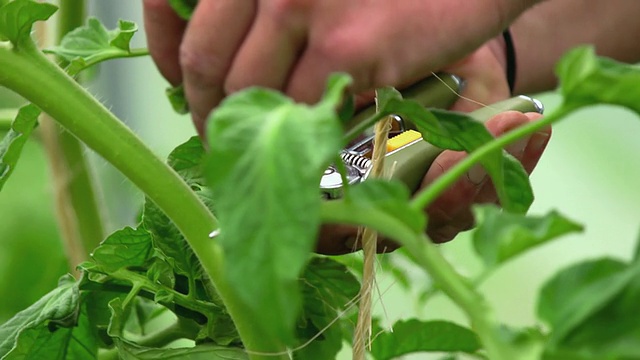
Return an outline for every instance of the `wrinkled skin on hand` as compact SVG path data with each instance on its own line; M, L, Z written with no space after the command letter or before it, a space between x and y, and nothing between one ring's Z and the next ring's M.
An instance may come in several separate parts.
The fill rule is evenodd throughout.
M462 96L471 100L461 99L453 105L453 110L470 111L510 96L505 77L504 45L499 34L509 19L495 0L467 0L378 2L371 0L262 0L248 1L226 0L200 0L189 24L178 18L165 0L144 0L145 24L150 52L160 71L172 85L183 83L196 129L202 135L207 114L228 94L252 85L271 87L283 91L296 100L311 103L320 99L328 74L338 71L348 72L355 80L350 90L364 102L373 89L384 86L405 87L440 70L460 75L467 82ZM473 224L470 208L471 203L496 202L496 195L490 182L481 169L474 169L426 209L429 220L428 234L435 243L447 241ZM354 238L358 230L351 227L327 225L321 229L317 251L327 254L346 253L360 248ZM507 149L521 161L529 172L533 170L549 138L549 129ZM486 124L490 132L498 135L534 119L540 115L509 112L495 117ZM424 178L424 187L462 158L464 153L445 151L435 161ZM383 239L379 247L379 252L390 251L398 246Z

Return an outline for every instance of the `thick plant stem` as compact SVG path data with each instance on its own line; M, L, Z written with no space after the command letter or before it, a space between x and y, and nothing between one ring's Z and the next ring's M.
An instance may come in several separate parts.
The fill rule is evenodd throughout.
M0 44L0 84L18 93L39 107L55 119L68 131L118 169L146 194L178 227L199 259L205 271L217 290L228 310L247 349L252 352L251 359L287 359L286 349L269 334L260 333L253 325L253 320L243 308L232 287L223 276L223 258L220 246L208 237L209 233L218 227L217 220L178 174L161 160L134 134L83 88L37 50L33 44L23 44L18 50ZM272 353L284 354L279 356L254 355Z
M50 170L54 187L54 196L55 212L66 252L70 269L75 269L76 265L88 259L89 252L94 249L105 236L103 221L103 212L95 190L95 184L86 158L84 149L79 140L67 132L47 115L43 113L40 130L42 137L42 143L49 161ZM58 15L59 17L55 34L56 42L60 42L63 36L83 23L85 16L85 0L60 0Z

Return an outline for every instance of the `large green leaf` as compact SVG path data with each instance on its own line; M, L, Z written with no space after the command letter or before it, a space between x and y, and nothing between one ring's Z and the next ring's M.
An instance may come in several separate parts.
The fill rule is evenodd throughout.
M640 324L637 317L640 306L640 278L636 275L624 290L605 306L573 329L558 345L559 349L566 351L570 350L582 354L588 354L591 359L640 359Z
M10 40L14 45L19 46L22 42L30 40L31 32L33 24L38 21L42 21L46 20L54 14L58 10L55 5L45 2L43 3L30 0L15 0L5 5L0 8L0 40Z
M552 347L558 344L573 330L604 307L624 289L634 277L639 275L639 266L629 266L617 260L604 258L580 263L563 270L546 282L541 290L537 308L538 316L549 324L552 329L550 343Z
M493 136L488 132L484 125L466 114L436 109L427 110L414 101L406 100L389 99L382 112L396 114L411 120L422 134L425 141L443 149L471 152L494 140ZM498 149L485 155L480 161L492 180L495 187L502 206L509 211L516 213L525 213L533 201L533 193L526 172L520 163L503 150Z
M108 237L95 249L91 255L93 259L97 264L101 265L104 270L109 272L118 270L123 267L139 267L144 265L151 257L153 250L151 234L142 227L135 229L128 227L117 231Z
M97 357L98 349L98 344L95 332L87 314L88 303L83 302L78 318L77 323L72 326L65 327L47 326L40 326L26 329L20 332L15 348L2 360L44 359L51 360L78 360L93 359Z
M481 348L479 340L474 332L457 324L445 321L422 321L415 319L401 320L393 324L393 332L385 332L377 336L372 344L371 353L376 360L389 360L406 354L422 352L455 352L474 353Z
M575 49L566 54L558 64L556 70L560 83L559 90L563 97L564 105L572 107L590 106L596 104L606 104L623 106L640 114L640 103L638 99L640 95L640 66L620 63L610 59L596 56L594 48L590 46L583 46Z
M15 169L24 146L31 133L37 124L37 120L41 112L35 105L30 104L21 108L12 124L11 128L6 134L0 143L0 191L7 180Z
M316 257L309 263L300 279L303 295L303 310L301 318L298 322L298 341L303 345L313 338L313 341L294 353L295 359L308 360L322 360L335 358L342 346L344 336L340 322L334 321L340 317L340 311L346 309L358 295L360 284L351 272L343 265L329 258Z
M67 70L71 75L75 75L82 70L96 63L110 59L131 56L130 43L131 39L138 29L135 23L128 21L120 20L118 24L118 28L113 30L107 30L101 22L97 19L92 17L88 19L87 25L77 28L65 35L60 44L44 51L55 54L71 63Z
M478 224L473 234L473 243L475 249L487 267L494 267L530 249L569 233L581 231L582 227L554 211L544 216L539 217L514 214L503 211L494 205L474 206L475 219Z
M207 173L214 195L221 233L217 239L224 249L226 273L229 282L234 284L239 297L252 312L258 326L263 326L263 330L288 343L293 340L293 326L301 304L297 278L313 249L319 225L320 198L318 188L322 174L329 162L335 158L342 145L341 139L342 131L336 112L342 100L342 93L350 80L345 76L333 77L323 100L315 106L297 104L277 92L265 89L253 88L231 95L211 114L207 131L210 148Z
M15 349L17 341L22 332L31 329L36 329L47 324L65 326L70 326L74 324L79 312L79 292L77 284L70 275L62 278L61 279L58 287L50 292L28 308L18 313L12 318L0 326L0 358L3 358L9 354Z

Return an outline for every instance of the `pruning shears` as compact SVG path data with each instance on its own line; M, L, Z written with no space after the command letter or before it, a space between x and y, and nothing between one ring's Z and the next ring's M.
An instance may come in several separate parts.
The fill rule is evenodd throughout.
M395 115L387 146L387 152L385 157L384 168L385 173L392 171L391 178L398 179L405 183L411 191L417 190L420 182L433 161L443 150L432 145L422 139L422 134L415 130L415 126L410 119L405 119ZM448 108L457 100L457 96L464 86L462 79L454 75L442 74L427 78L402 91L403 98L411 99L428 108ZM369 135L341 151L340 156L346 170L345 179L351 185L364 181L368 178L372 167L371 157L373 149L373 135ZM542 113L544 108L540 101L527 96L517 96L467 114L478 122L485 122L498 113L511 110ZM336 199L342 197L343 179L336 165L331 165L325 171L320 184L322 196L327 199ZM375 105L358 112L347 125L347 129L353 127L374 113Z

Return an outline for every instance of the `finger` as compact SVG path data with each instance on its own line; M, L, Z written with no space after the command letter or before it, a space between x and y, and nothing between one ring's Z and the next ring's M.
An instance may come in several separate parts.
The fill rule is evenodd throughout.
M326 32L310 33L308 37L308 44L292 71L285 89L287 94L299 102L314 103L320 99L326 84L326 80L331 73L342 72L350 74L354 81L350 89L354 94L374 89L375 85L376 70L381 68L379 56L376 52L377 47L372 46L368 43L371 39L353 31L357 29L348 28L339 33L334 32Z
M186 30L180 51L180 64L182 69L185 92L196 127L201 135L204 133L204 123L211 109L217 105L224 96L223 85L234 57L253 21L255 6L255 1L215 0L200 0Z
M337 255L344 254L356 251L358 248L354 244L356 241L358 231L357 227L339 224L323 224L320 229L316 246L316 252L327 255Z
M307 23L304 8L278 7L279 2L268 1L261 3L255 22L237 54L225 83L225 92L229 94L249 86L262 86L279 90L283 90L292 67L303 49L306 37L306 29ZM297 4L290 1L284 3Z
M362 249L360 234L358 227L348 225L336 224L323 224L320 230L316 247L316 252L325 255L339 255L355 252ZM399 244L383 236L378 235L377 249L377 253L389 253L399 248Z
M182 76L179 61L179 49L186 23L177 16L166 0L143 0L144 24L149 52L160 72L173 86L180 84Z

